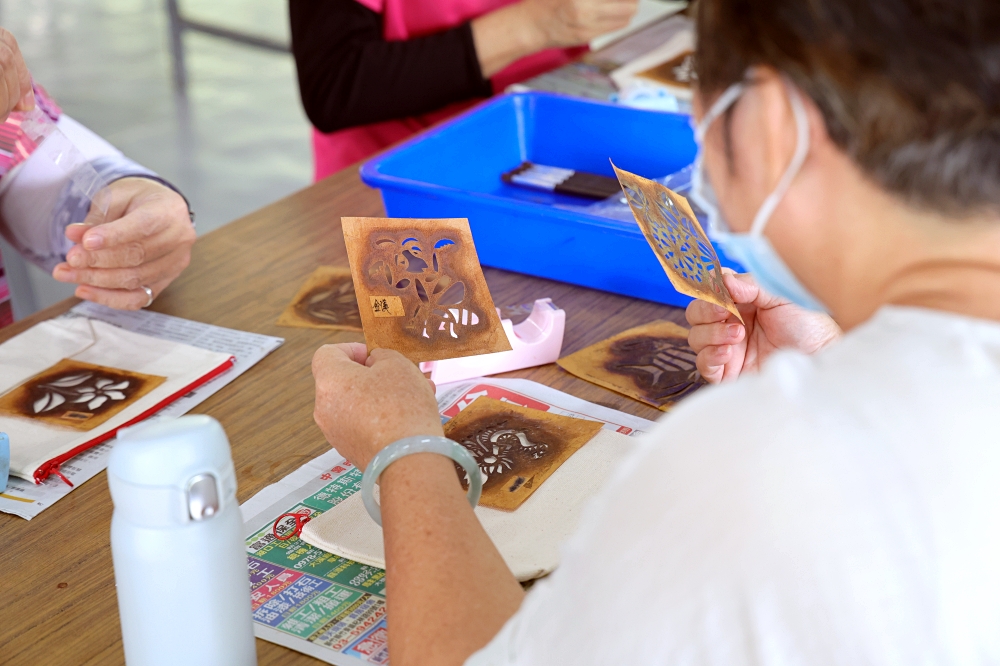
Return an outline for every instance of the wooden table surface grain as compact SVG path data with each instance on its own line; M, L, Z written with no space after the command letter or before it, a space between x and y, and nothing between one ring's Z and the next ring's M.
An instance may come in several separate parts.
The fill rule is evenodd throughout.
M309 362L316 348L330 342L363 341L362 334L275 326L275 321L310 273L319 265L348 265L339 217L385 215L379 195L362 184L354 167L200 238L194 247L192 265L153 303L152 310L197 321L284 338L284 345L193 411L218 418L230 438L242 502L329 448L312 419L314 392ZM112 504L103 472L30 521L0 513L0 664L11 666L35 664L124 664L109 540ZM493 269L484 270L496 305L530 304L536 298L551 297L567 314L564 355L634 326L661 318L683 323L683 311L653 303ZM504 376L528 378L592 402L653 420L661 413L638 402L570 376L553 364ZM312 658L260 640L256 641L261 666L320 663ZM0 331L0 343L39 321L67 311L77 301L70 299Z

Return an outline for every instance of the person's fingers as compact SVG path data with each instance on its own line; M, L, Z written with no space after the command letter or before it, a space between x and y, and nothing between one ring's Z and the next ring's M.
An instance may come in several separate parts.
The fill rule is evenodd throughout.
M175 224L152 236L141 240L124 243L97 250L86 250L85 245L92 230L84 230L81 241L67 252L67 263L74 268L122 268L137 267L160 258L172 252L181 245L194 243L196 235L191 225L179 225ZM118 224L112 221L108 226Z
M90 228L89 225L81 223L75 223L67 226L64 232L65 237L72 243L79 244L82 240L84 233Z
M75 295L79 298L120 310L138 310L146 306L149 301L149 295L142 289L129 290L123 289L110 289L95 287L88 285L80 285L76 290ZM169 280L148 285L153 292L154 299L168 286Z
M710 324L724 321L730 317L731 313L723 307L698 299L690 303L686 309L685 315L688 322L692 327L705 324Z
M121 268L75 268L66 263L61 263L54 268L52 275L58 281L89 285L100 288L134 290L165 280L171 280L182 272L191 260L189 248L184 246L160 258L137 267Z
M172 217L160 210L158 206L152 205L139 207L112 222L92 226L83 233L81 244L85 250L92 251L126 245L143 241L169 229L174 221Z
M7 42L3 40L0 44L0 75L2 75L2 84L0 84L0 113L5 120L10 112L14 111L22 96L20 88L15 52Z
M724 282L737 304L751 304L760 309L768 309L782 305L789 304L787 300L769 293L759 287L751 274L745 273L741 274L731 273L723 276Z
M699 352L696 358L696 365L699 372L704 379L710 383L720 383L724 377L725 369L725 364L732 359L733 351L732 347L728 345L708 347Z
M375 348L369 355L366 361L367 367L372 367L378 364L389 363L396 363L403 362L409 365L413 365L407 358L397 351L383 348Z
M33 90L29 89L29 91L23 95L21 99L15 107L15 111L25 112L29 112L35 109L36 103L34 92Z
M691 328L688 335L688 344L696 353L710 346L730 345L737 344L744 339L746 329L742 324L723 322L696 326Z
M0 29L0 65L3 71L4 86L7 92L7 96L5 108L8 112L13 110L26 111L34 109L34 98L32 94L29 106L27 98L31 90L31 77L16 40L12 34L8 31Z
M318 377L339 366L353 365L358 367L363 366L367 357L367 349L363 343L341 343L325 345L316 350L312 362L312 368L314 376Z

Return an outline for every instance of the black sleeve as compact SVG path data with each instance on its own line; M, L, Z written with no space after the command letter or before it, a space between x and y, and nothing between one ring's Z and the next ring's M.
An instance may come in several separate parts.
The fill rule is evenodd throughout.
M453 102L491 95L490 82L482 77L470 23L440 32L404 41L390 42L383 38L382 17L354 0L289 0L293 53L296 63L302 101L307 115L316 128L323 132L430 112Z

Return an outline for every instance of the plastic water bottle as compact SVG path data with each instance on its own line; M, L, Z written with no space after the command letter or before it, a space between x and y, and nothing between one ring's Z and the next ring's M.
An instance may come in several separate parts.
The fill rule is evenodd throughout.
M252 666L257 664L242 519L235 493L236 481L228 440L218 421L200 414L121 430L109 461L108 479L115 507L111 525L111 542L126 663L130 666Z

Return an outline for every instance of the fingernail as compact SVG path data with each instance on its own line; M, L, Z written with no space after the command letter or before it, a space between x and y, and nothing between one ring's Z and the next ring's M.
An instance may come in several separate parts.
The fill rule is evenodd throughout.
M58 280L70 282L74 281L75 273L67 267L63 265L58 265L53 272L53 277Z
M713 304L712 306L714 314L723 314L727 312L728 312L725 308L716 304Z
M98 249L104 245L104 238L99 234L93 233L86 236L83 240L83 246L85 249L92 250Z
M737 338L740 332L741 326L737 324L732 324L727 326L726 332L728 337L733 338Z
M75 268L80 268L84 267L86 262L83 256L83 252L70 252L67 256L67 263L71 266Z

